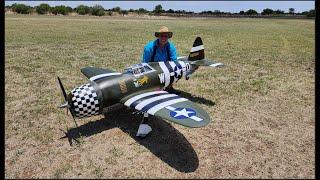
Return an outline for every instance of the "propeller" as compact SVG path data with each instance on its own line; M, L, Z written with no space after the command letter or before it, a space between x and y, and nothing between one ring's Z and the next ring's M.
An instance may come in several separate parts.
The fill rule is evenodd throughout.
M68 108L71 114L75 124L78 130L78 126L75 119L74 115L71 110L70 107L71 109L71 105L70 105L68 100L67 98L67 94L59 77L58 78L58 79L61 91L62 91L65 101L64 103L59 106L59 108ZM68 109L67 112L68 114Z

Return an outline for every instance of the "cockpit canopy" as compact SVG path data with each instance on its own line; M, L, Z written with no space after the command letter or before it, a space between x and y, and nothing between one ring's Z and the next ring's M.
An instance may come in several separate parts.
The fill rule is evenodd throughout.
M140 75L148 73L154 71L154 70L151 66L146 63L139 63L141 64L136 64L129 67L124 70L126 74L127 73L130 73L134 75Z

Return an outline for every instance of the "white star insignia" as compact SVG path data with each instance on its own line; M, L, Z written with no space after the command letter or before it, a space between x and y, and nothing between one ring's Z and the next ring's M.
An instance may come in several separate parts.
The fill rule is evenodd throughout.
M184 107L183 109L179 111L180 110L177 110L173 111L177 114L173 117L177 117L182 115L186 117L189 117L189 114L195 113L192 111L187 111Z

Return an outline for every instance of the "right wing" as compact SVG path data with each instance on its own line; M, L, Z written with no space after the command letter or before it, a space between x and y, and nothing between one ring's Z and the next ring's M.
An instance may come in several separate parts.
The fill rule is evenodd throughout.
M189 127L202 127L206 125L211 121L209 115L200 107L191 101L185 98L183 98L175 94L171 94L165 91L152 91L150 92L146 92L133 95L124 98L120 101L126 106L135 109L139 111L148 113L148 114L156 116L176 123L182 125Z

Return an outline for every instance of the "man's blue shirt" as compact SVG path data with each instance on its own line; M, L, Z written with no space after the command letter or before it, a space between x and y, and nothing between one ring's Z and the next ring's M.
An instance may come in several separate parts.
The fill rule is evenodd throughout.
M167 50L169 47L170 60L175 61L177 60L177 56L176 49L173 43L169 41L168 40L168 44L162 49L158 46L158 41L159 41L158 39L154 41L150 41L144 48L144 50L142 62L148 63L147 62L151 61L152 56L153 54L154 46L157 46L156 51L156 53L154 57L154 62L165 61L169 60L169 57L167 57Z

